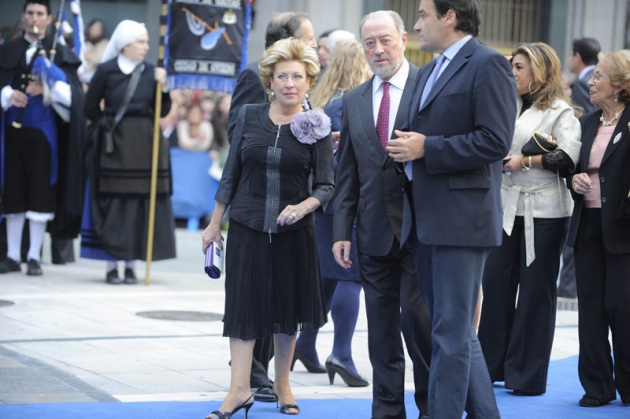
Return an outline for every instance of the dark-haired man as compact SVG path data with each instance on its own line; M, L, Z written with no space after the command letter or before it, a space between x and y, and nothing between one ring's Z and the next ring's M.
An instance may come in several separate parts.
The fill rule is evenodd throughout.
M234 130L239 109L245 104L262 103L268 100L266 92L261 82L258 70L258 60L247 64L238 77L232 97L229 113L228 128L228 141L231 141L231 137ZM285 12L277 15L271 20L266 29L265 44L265 50L279 40L289 38L294 38L299 39L313 48L317 50L317 44L315 40L314 31L312 24L308 16L302 13L292 12Z
M600 42L593 38L582 38L574 41L572 45L572 54L569 58L569 68L572 73L576 75L576 80L572 87L571 94L571 100L583 108L588 113L598 108L590 102L590 98L588 82L598 61L598 55L601 50Z
M391 140L387 149L394 160L406 163L406 173L409 180L403 217L403 242L412 246L422 294L427 304L432 322L432 352L429 379L429 416L433 418L461 419L465 409L468 418L500 419L488 369L472 323L484 268L490 249L501 244L502 232L501 186L502 178L502 160L508 153L513 134L516 111L516 95L515 82L509 63L502 55L477 41L481 17L481 8L476 0L420 0L419 18L414 27L420 38L420 47L423 51L441 54L437 59L420 69L408 115L409 130L396 131L397 139Z
M40 255L43 238L48 222L52 220L50 233L55 237L71 238L77 235L80 222L83 184L81 176L82 146L86 128L83 113L83 90L76 74L81 61L67 47L57 44L54 62L48 61L53 40L45 38L46 30L52 21L49 0L26 0L21 18L24 35L0 46L0 95L2 110L2 190L1 209L7 228L7 258L0 263L0 273L20 271L20 246L24 224L28 219L30 245L27 256L27 275L42 275Z

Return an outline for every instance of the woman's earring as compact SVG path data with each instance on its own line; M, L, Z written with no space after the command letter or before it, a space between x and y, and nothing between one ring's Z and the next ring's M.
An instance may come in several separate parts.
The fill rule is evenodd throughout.
M529 84L528 86L528 90L531 95L533 92L532 88L532 84L534 83L533 79Z
M272 89L270 92L270 97L271 95L272 100L275 99L276 94L275 93Z
M614 102L618 102L618 94L616 93L615 92L613 96L614 98Z

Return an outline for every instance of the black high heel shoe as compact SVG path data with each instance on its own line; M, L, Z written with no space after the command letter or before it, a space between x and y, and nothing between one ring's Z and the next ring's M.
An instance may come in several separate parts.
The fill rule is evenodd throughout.
M344 366L341 362L335 355L331 354L327 359L325 363L325 366L328 373L329 379L331 386L334 382L335 374L339 374L343 381L350 387L364 387L370 385L365 379L358 375L354 375L349 369Z
M245 419L247 419L249 409L253 406L254 402L253 400L254 396L253 397L253 393L246 401L239 406L235 408L232 412L222 411L216 410L210 413L205 419L229 419L234 415L240 410L244 408L245 410Z
M281 414L292 415L296 415L300 413L300 409L298 405L296 404L281 404L278 400L277 405L277 407L280 408L280 412ZM290 410L295 408L296 412L291 412Z
M279 398L274 388L273 392L276 397L277 402L277 406L280 410L281 415L282 414L291 415L296 415L300 413L300 409L298 405L296 404L287 404L281 403ZM291 412L290 410L295 408L296 412Z
M309 373L326 373L327 370L320 364L316 364L310 361L307 356L296 348L294 351L294 353L290 369L292 372L295 364L298 360L302 363Z

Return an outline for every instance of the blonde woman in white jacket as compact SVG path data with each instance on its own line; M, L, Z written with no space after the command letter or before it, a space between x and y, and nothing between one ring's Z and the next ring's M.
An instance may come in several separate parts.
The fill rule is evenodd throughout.
M562 174L574 170L579 155L581 130L574 107L562 89L561 64L554 50L543 42L519 45L512 54L511 62L516 82L518 97L518 111L511 150L505 160L502 190L503 212L503 242L500 247L492 250L486 265L483 280L484 297L479 328L479 337L492 381L505 381L505 389L511 389L515 395L539 395L546 392L547 375L555 325L556 301L556 286L563 240L562 230L565 222L572 212L572 202ZM540 137L523 149L535 132L553 139L550 145Z

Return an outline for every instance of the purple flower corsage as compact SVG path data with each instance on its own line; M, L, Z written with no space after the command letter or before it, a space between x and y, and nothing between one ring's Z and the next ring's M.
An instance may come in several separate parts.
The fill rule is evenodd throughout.
M331 127L331 120L322 110L309 110L294 115L290 126L293 134L302 144L313 144L325 137L330 133Z

